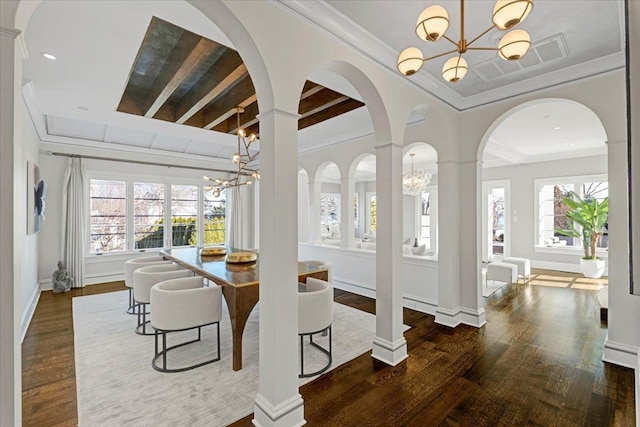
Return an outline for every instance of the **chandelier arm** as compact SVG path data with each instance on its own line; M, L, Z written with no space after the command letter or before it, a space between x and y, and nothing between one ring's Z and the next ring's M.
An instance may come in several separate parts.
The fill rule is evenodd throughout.
M500 48L486 47L476 47L472 48L468 48L468 50L485 50L498 51L499 49Z
M497 26L494 24L491 26L476 37L471 41L467 43L467 48L491 30Z
M444 34L441 37L447 40L457 47L459 46L458 43L453 40Z
M423 62L425 62L429 60L444 56L458 51L459 50L456 49L449 51L439 54L423 59Z

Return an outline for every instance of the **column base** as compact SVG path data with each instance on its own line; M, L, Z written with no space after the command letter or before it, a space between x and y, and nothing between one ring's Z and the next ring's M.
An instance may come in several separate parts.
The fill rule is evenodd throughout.
M253 425L260 427L296 427L306 424L304 417L304 409L303 400L300 394L297 394L288 400L278 406L274 406L265 398L259 394L256 397L254 407L254 418L252 421Z
M483 307L478 310L472 310L467 308L459 307L454 310L447 309L439 306L436 310L435 323L454 328L460 324L464 324L479 328L486 324L485 311Z
M379 337L375 337L373 342L372 357L385 363L391 366L395 366L408 357L406 341L404 336L393 343Z
M603 361L617 365L634 369L639 369L638 362L639 364L639 351L638 347L631 346L622 343L611 341L607 335L604 345Z

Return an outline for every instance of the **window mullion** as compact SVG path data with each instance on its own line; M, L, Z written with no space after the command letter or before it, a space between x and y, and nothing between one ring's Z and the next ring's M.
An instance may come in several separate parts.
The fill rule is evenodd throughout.
M130 180L126 180L126 199L125 203L126 207L125 211L126 223L125 233L126 237L126 246L127 250L132 251L134 250L135 243L135 238L134 231L135 233L134 218L135 213L134 202L134 183Z

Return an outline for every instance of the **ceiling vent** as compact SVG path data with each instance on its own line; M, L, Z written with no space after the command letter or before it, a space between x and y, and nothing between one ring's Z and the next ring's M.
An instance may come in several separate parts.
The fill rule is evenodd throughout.
M541 40L533 44L526 55L518 61L506 61L497 57L470 67L482 80L489 81L521 70L539 66L554 61L567 57L567 50L565 41L561 33L547 39Z

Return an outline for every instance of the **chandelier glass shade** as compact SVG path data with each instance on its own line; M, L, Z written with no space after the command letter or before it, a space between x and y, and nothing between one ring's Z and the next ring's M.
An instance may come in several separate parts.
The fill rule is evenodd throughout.
M410 47L403 50L398 57L397 66L399 72L408 77L419 71L424 62L457 52L457 57L448 58L442 70L442 77L449 82L456 82L463 78L469 68L462 55L469 50L497 50L498 56L506 60L518 60L525 55L531 44L529 34L523 30L514 30L505 34L500 41L498 47L471 47L475 42L494 28L501 30L509 30L523 21L533 9L533 0L498 0L495 4L492 17L493 24L479 35L468 42L465 37L464 16L464 0L460 0L460 37L457 42L445 35L450 23L449 16L446 10L438 5L429 6L419 15L415 30L418 37L424 41L435 42L443 38L454 45L454 49L425 58L418 48Z
M230 178L225 180L217 179L213 179L206 175L202 178L206 181L213 183L205 189L212 192L214 197L219 197L223 189L233 187L248 186L253 184L253 180L260 180L260 175L259 170L254 167L254 162L259 155L259 151L253 154L249 150L252 143L258 140L255 134L247 135L245 130L241 128L240 114L244 112L244 107L236 107L237 123L237 151L232 155L231 162L237 166L236 170L232 171Z
M411 159L411 171L403 175L403 194L413 196L417 196L424 192L432 177L431 173L426 173L421 169L414 171L414 167L413 162L415 153L410 153Z

